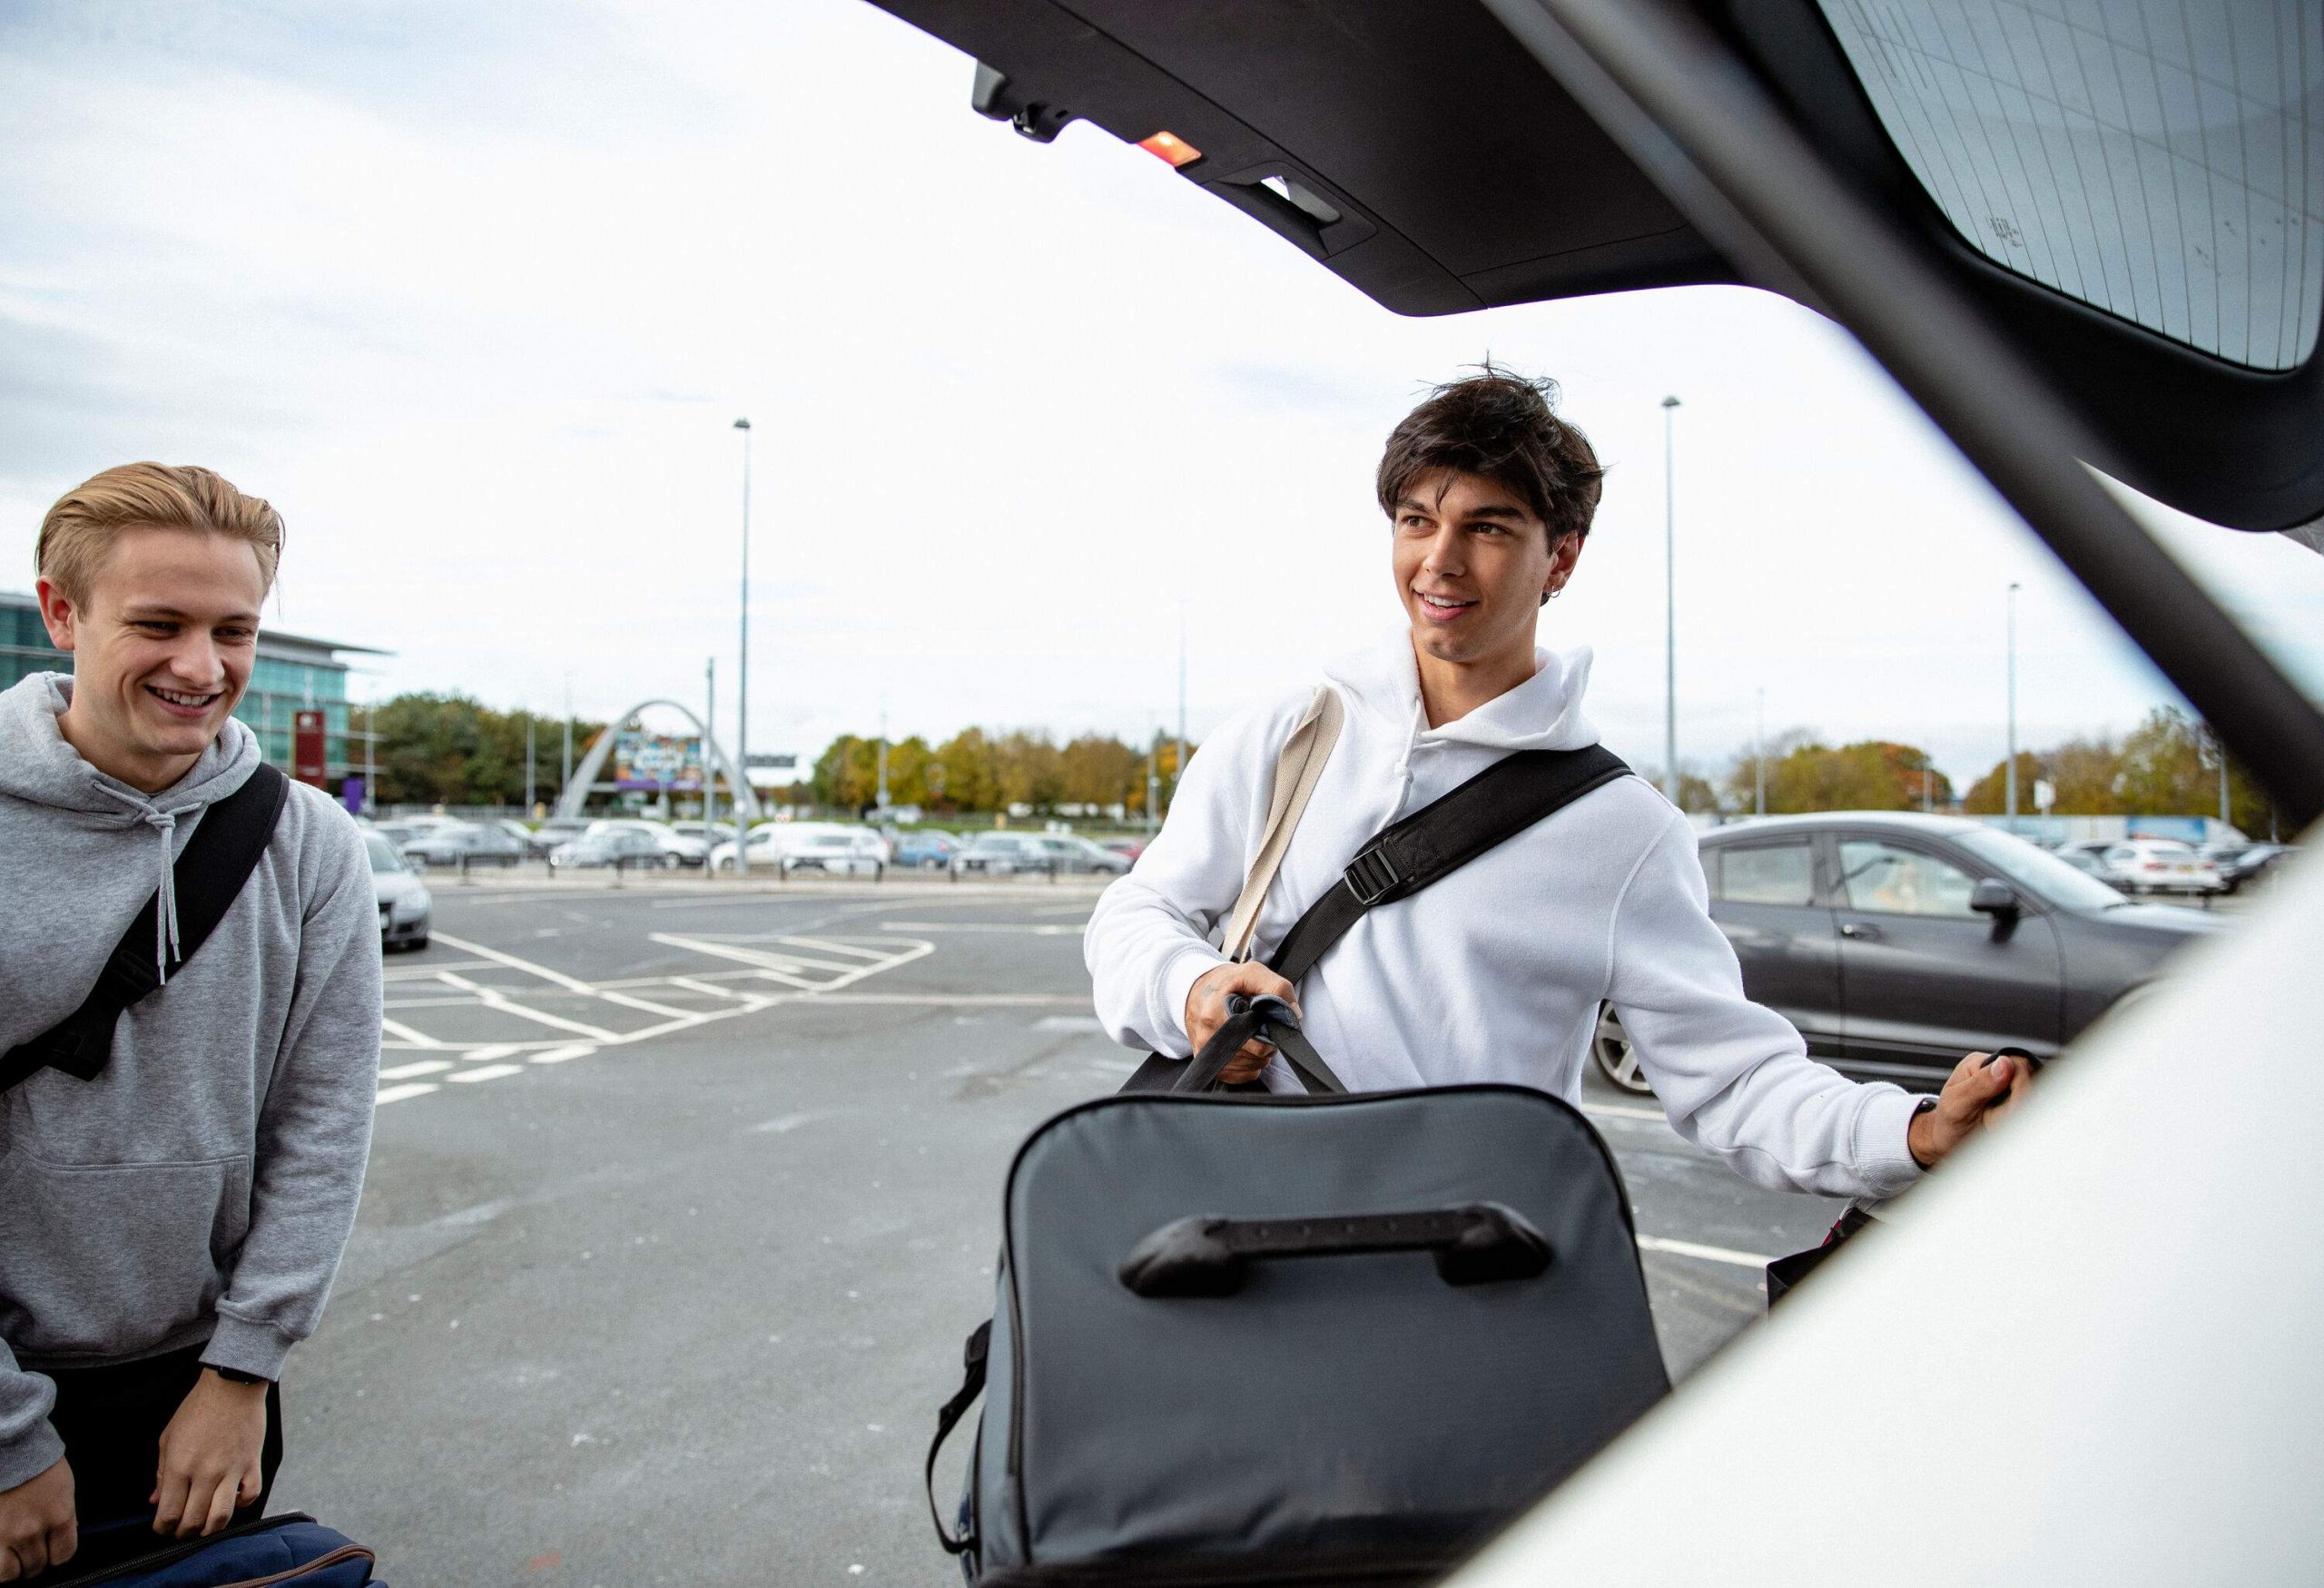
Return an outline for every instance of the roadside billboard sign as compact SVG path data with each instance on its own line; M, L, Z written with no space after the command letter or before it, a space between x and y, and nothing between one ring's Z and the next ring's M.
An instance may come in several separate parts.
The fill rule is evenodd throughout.
M621 791L698 791L702 784L703 750L699 735L665 735L627 729L616 736L614 753L614 783Z

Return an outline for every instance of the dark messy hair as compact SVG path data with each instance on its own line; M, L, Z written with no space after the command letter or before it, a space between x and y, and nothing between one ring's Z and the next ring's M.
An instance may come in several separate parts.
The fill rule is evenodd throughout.
M1600 498L1603 471L1585 434L1555 416L1556 381L1519 376L1486 361L1475 374L1439 386L1399 423L1388 439L1377 477L1378 501L1392 519L1418 477L1444 469L1490 479L1521 500L1545 523L1552 547L1569 533L1587 537Z

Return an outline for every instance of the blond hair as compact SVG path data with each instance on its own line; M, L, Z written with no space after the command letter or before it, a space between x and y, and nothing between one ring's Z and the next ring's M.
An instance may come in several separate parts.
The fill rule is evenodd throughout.
M224 536L251 544L256 555L264 589L271 589L284 536L282 518L266 500L243 494L216 472L201 467L138 462L105 469L61 498L44 516L35 547L36 575L53 580L71 600L83 603L119 531L143 527L176 528Z

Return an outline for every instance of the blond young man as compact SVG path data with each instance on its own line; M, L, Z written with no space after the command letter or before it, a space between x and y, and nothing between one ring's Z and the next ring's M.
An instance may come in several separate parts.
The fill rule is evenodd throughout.
M287 1351L314 1329L354 1217L369 1145L379 1046L380 968L375 896L358 830L320 791L292 784L255 868L198 952L176 959L173 863L212 808L241 789L262 760L254 735L230 715L251 679L261 609L282 546L279 515L207 469L139 463L104 471L57 501L42 525L36 556L42 616L73 673L29 676L0 698L0 1053L21 1050L76 1012L143 906L156 901L155 988L113 1022L110 1060L89 1080L49 1065L0 1091L0 1583L37 1576L75 1557L84 1527L150 1515L153 1533L181 1538L212 1533L263 1501L281 1455L280 1376Z

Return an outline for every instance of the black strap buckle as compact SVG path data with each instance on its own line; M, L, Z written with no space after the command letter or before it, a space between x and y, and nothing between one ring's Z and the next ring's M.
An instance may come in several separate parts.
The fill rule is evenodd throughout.
M1360 851L1344 873L1344 881L1358 904L1368 908L1377 903L1403 880L1381 846L1375 844Z

